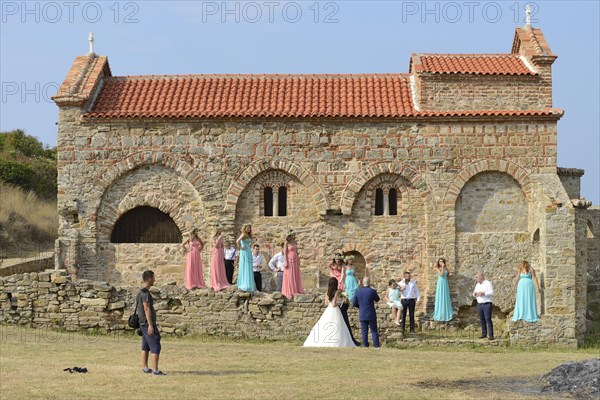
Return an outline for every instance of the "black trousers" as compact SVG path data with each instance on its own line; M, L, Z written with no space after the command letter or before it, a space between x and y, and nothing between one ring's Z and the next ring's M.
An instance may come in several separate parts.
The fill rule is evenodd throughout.
M482 336L487 336L490 338L494 337L493 329L492 316L492 305L491 301L486 303L478 303L477 306L478 315L480 320Z
M260 271L255 271L253 272L254 276L254 280L257 292L258 291L262 291L262 276Z
M348 314L349 305L348 302L344 301L340 306L340 310L345 323L349 330L353 343L358 346L360 343L354 338L352 330L350 326Z
M414 332L415 328L414 315L416 303L416 299L412 298L408 299L401 299L401 303L403 307L402 314L402 319L401 328L404 333L407 312L409 312L410 324L410 332Z
M233 284L234 264L234 260L229 260L225 259L225 267L227 280L229 284Z

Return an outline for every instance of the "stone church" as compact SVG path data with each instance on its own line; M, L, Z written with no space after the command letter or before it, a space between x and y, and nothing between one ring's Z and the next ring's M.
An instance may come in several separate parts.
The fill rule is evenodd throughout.
M193 226L199 228L207 245L203 251L204 273L207 281L214 229L220 227L234 241L243 224L252 224L256 241L269 258L290 228L297 232L304 286L308 289L322 286L332 255L338 251L352 256L359 277L368 274L378 287L410 270L422 293L419 312L431 316L436 283L435 260L445 256L454 275L449 281L457 319L465 317L472 308L473 274L480 269L495 286L495 313L508 321L516 301L513 280L519 261L528 259L537 270L543 289L537 331L559 343L582 343L586 330L586 315L600 317L598 290L600 280L599 259L600 210L580 196L579 182L584 170L557 167L557 124L564 112L552 102L552 66L556 59L540 30L529 25L516 28L510 52L499 54L411 54L408 73L369 74L113 76L107 57L90 53L76 58L54 100L59 108L58 137L59 238L56 245L57 265L82 278L120 284L138 284L143 270L154 269L159 281L183 284L184 255L180 245Z

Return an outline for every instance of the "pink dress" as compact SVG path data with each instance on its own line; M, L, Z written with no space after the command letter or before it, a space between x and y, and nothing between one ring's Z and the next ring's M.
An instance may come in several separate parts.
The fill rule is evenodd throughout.
M291 299L293 298L294 294L299 294L304 293L301 279L299 259L297 249L297 245L289 243L287 245L287 256L288 266L284 270L282 288L282 293L286 298Z
M335 268L330 268L330 277L335 277L338 281L338 289L343 290L341 291L345 290L345 269L343 266L341 271Z
M219 291L229 286L230 286L227 280L224 261L224 251L222 237L219 237L215 244L212 251L211 268L210 278L211 280L211 286L215 291Z
M187 256L186 268L185 277L185 285L186 289L190 290L193 288L201 288L205 287L205 283L203 278L202 267L202 260L200 250L199 251L200 243L195 240L189 243L189 250Z

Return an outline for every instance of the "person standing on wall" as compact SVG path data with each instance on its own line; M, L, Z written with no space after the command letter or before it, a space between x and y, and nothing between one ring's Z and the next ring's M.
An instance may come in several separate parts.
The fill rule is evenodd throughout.
M401 327L403 334L405 330L406 316L407 312L409 313L410 327L410 333L415 333L415 323L414 314L417 303L420 302L420 294L415 281L411 279L411 273L408 271L404 271L404 279L400 281L399 286L401 293L402 316Z
M529 322L537 322L538 320L536 292L536 288L538 293L540 292L540 285L534 268L526 261L522 261L519 265L518 271L514 281L514 285L516 289L516 301L512 320L514 321L523 320Z
M291 299L293 298L295 294L299 294L304 293L302 286L302 282L300 270L300 264L298 252L298 245L296 241L296 235L294 231L290 231L286 238L284 246L284 274L282 286L282 293L286 298Z
M226 245L224 249L224 257L226 276L227 281L230 285L233 284L233 280L236 258L238 254L236 249L233 245L232 241L227 241Z
M211 262L211 275L210 273L211 287L217 292L229 286L226 275L224 260L223 238L221 229L217 228L213 237L213 246Z
M282 290L283 279L285 262L285 258L283 252L284 246L283 242L279 244L281 251L275 254L271 259L268 264L269 268L276 274L276 291L281 292Z
M484 274L478 271L475 276L476 285L473 294L477 301L477 310L480 321L482 334L479 339L483 339L487 336L489 340L494 340L493 325L492 318L493 298L494 292L493 287L490 281L486 280Z
M445 322L452 320L453 315L453 311L451 302L449 286L447 278L452 275L449 272L444 258L440 258L437 262L435 267L438 277L436 289L433 319L436 321Z
M239 290L252 293L256 291L256 287L254 281L252 251L251 249L252 239L252 226L248 224L243 227L240 237L236 241L240 248L238 270L237 285Z
M254 244L252 258L253 256L253 275L256 288L257 291L262 291L262 276L261 271L263 267L263 257L261 252L260 254L260 247L258 244Z
M205 288L205 283L203 277L201 252L204 246L204 244L198 234L199 228L194 227L191 232L189 238L183 242L182 247L187 253L185 273L185 285L186 289L191 290L197 288Z

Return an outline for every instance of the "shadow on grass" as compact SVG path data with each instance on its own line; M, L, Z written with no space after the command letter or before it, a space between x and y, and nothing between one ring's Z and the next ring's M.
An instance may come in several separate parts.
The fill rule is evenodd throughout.
M241 375L256 374L260 374L259 372L246 370L231 370L229 371L169 371L169 375L186 375L209 376L224 376Z
M463 379L450 381L446 380L429 380L416 382L416 386L425 388L429 388L433 387L450 390L454 389L475 390L497 392L505 392L521 394L542 394L544 389L543 385L539 380L533 379L511 378L512 377L502 378L495 378L490 376L482 379ZM488 374L491 374L491 371L484 371Z

